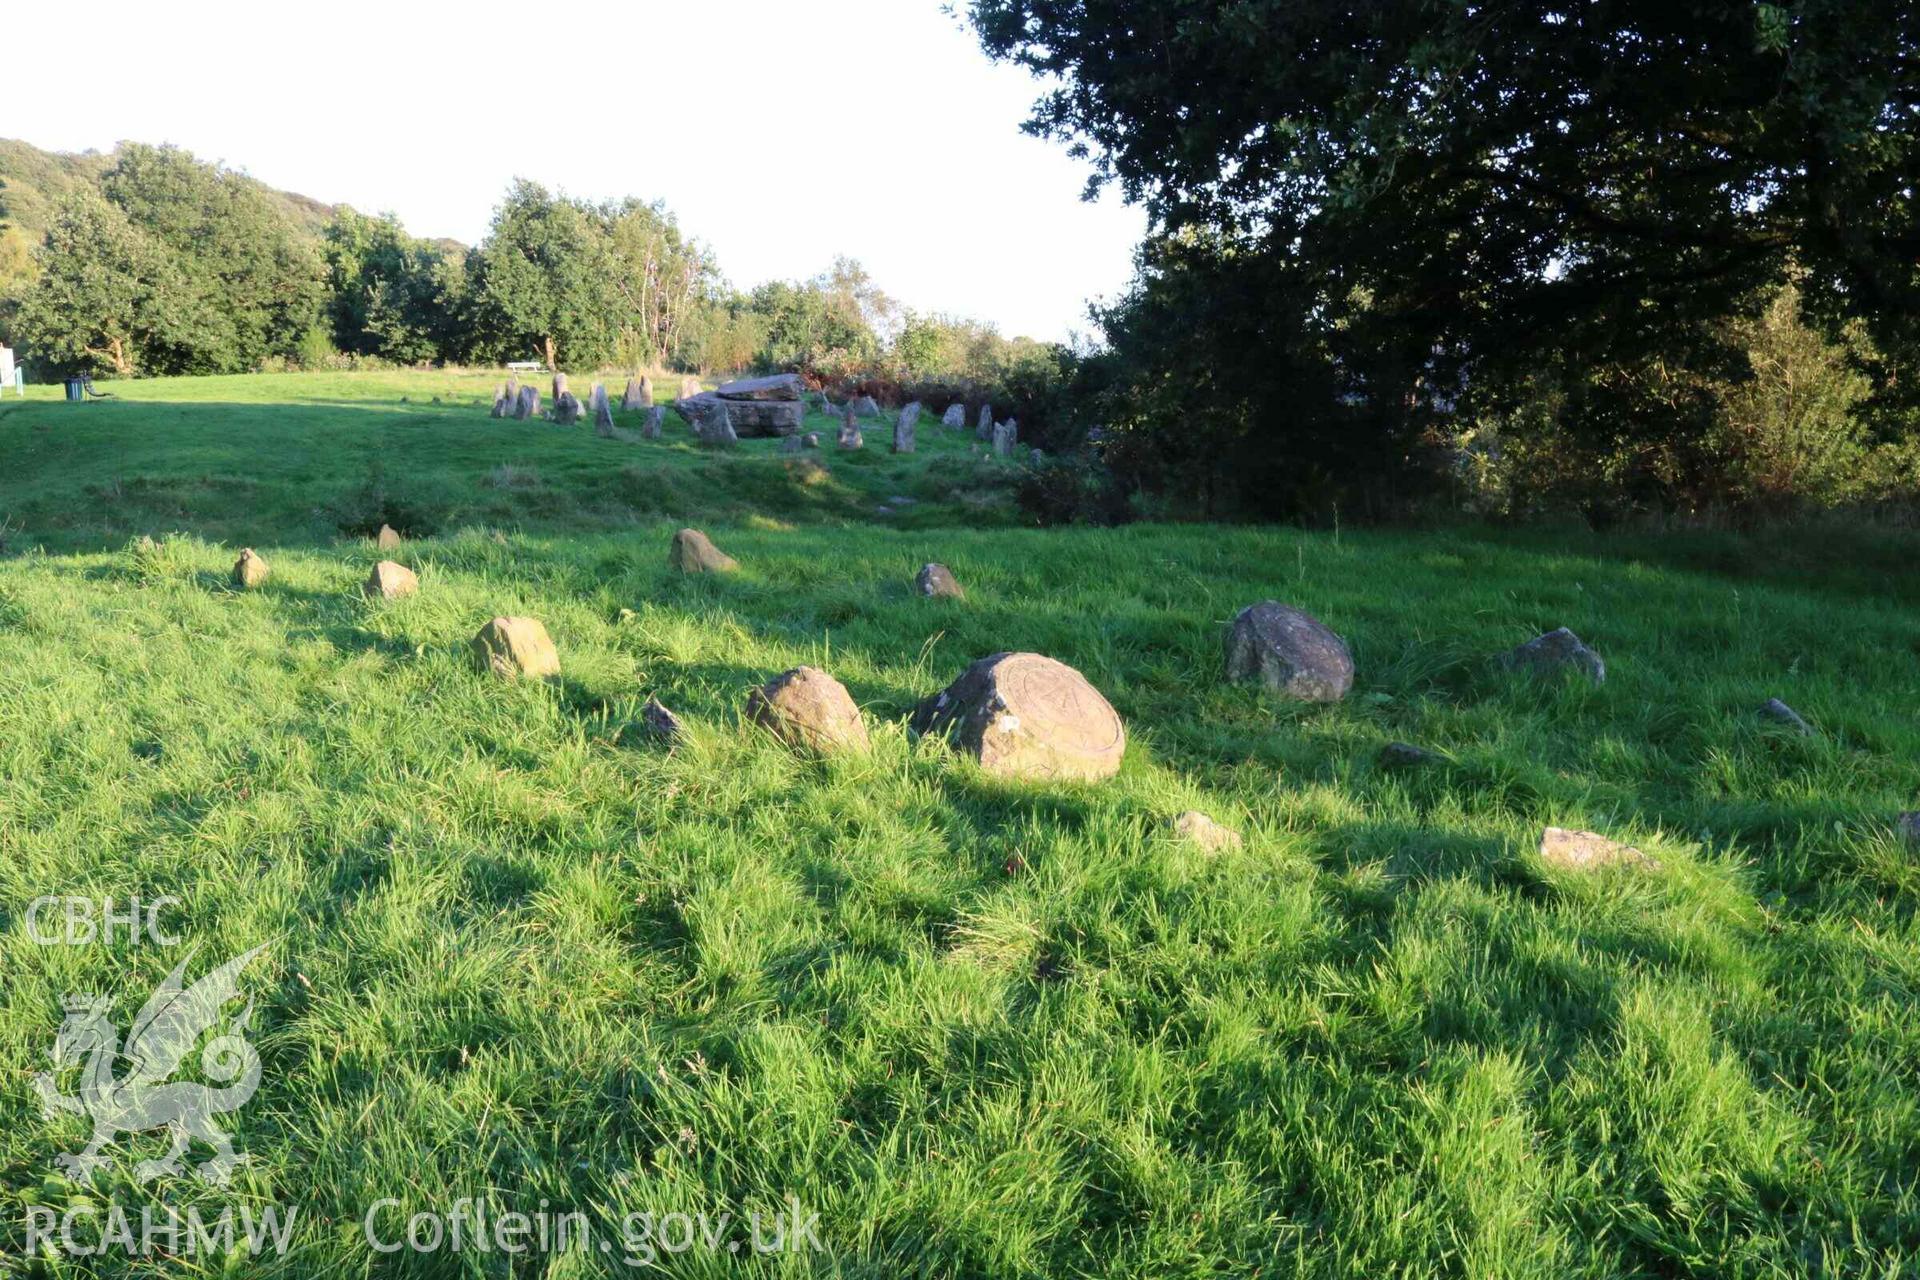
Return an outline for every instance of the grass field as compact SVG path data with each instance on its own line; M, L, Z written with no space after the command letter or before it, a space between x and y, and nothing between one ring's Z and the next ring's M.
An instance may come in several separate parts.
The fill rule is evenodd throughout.
M1650 536L1152 526L1044 531L1016 527L1005 465L923 419L920 455L825 450L829 482L799 485L767 442L702 454L671 417L667 442L632 445L485 416L490 378L417 373L123 383L116 402L0 401L0 1203L0 1273L571 1276L630 1274L623 1253L375 1252L361 1226L376 1204L389 1242L412 1212L578 1210L615 1240L631 1216L805 1207L823 1250L657 1253L668 1273L902 1276L1902 1276L1920 1271L1920 857L1892 832L1899 811L1920 808L1920 544L1908 535ZM267 943L242 983L264 1072L257 1096L220 1120L251 1160L227 1189L133 1178L164 1137L121 1137L92 1187L62 1181L54 1160L87 1140L81 1117L44 1118L36 1092L71 991L108 995L119 1032L191 946L190 975ZM1129 722L1126 767L1104 785L1008 785L903 730L906 711L976 657L1008 647L1043 651L1081 669ZM267 1257L23 1256L29 1212L107 1206L291 1207L291 1250ZM1304 606L1349 638L1360 674L1342 705L1287 708L1220 681L1220 634L1239 607L1269 597ZM742 723L745 690L802 661L843 679L875 728L871 756L804 761ZM181 945L40 946L25 917L41 896L177 898L164 920ZM463 642L495 613L543 618L564 662L555 685L498 685L469 670ZM1514 681L1488 655L1565 624L1607 656L1604 687ZM1644 848L1661 866L1574 875L1533 854L1545 824L1595 829ZM361 600L374 515L407 525L420 594L388 605ZM667 538L695 522L743 565L725 579L670 575ZM1168 835L1167 818L1196 807L1245 833L1245 848L1211 855ZM687 717L688 739L671 753L640 730L649 695ZM969 599L921 601L912 574L928 559L952 565ZM225 575L242 544L272 565L265 590L236 594ZM1438 751L1430 768L1388 772L1375 756L1392 739ZM1791 702L1817 731L1794 737L1754 715L1769 695Z

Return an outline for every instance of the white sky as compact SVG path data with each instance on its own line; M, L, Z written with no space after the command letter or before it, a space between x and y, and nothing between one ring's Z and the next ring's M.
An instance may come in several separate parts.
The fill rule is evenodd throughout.
M85 9L27 0L0 20L0 133L53 150L109 149L119 139L172 143L322 201L397 213L412 233L477 242L509 180L519 174L580 197L663 199L738 285L815 275L841 253L861 259L881 287L909 306L992 321L1006 333L1053 339L1087 328L1086 300L1116 293L1128 278L1145 217L1112 197L1081 203L1088 165L1018 131L1042 86L1017 68L990 65L971 34L935 0L555 0L519 4L333 0L324 5L254 0L105 1Z

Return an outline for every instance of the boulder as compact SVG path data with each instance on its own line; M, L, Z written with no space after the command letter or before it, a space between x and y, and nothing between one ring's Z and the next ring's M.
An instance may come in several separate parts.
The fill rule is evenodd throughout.
M701 531L684 527L674 534L670 548L669 562L671 567L688 574L701 573L728 572L738 568L737 562L717 549L708 537Z
M674 402L674 409L697 430L705 423L715 419L724 411L737 433L748 437L773 437L800 433L804 421L805 404L798 401L725 400L712 391Z
M643 724L652 735L670 743L679 741L685 730L680 718L651 695L641 712Z
M1436 758L1433 752L1417 746L1401 742L1390 742L1379 751L1378 763L1382 768L1391 769L1417 768L1432 762Z
M232 570L232 584L242 590L254 590L264 585L270 575L267 563L250 548L242 550Z
M1545 829L1539 847L1539 855L1548 865L1565 870L1585 871L1623 865L1639 866L1658 871L1660 864L1636 848L1615 842L1595 833L1550 827Z
M946 409L942 419L942 427L952 429L961 429L965 427L966 417L965 406L963 402L955 402Z
M656 440L662 438L664 418L666 410L663 406L656 405L649 409L641 433L643 438Z
M536 619L523 617L495 617L479 630L470 643L476 667L482 673L509 679L554 677L560 673L560 664L556 648L543 623Z
M1004 457L1012 455L1017 427L1011 422L997 425L992 430L992 450L995 455Z
M1014 778L1103 779L1118 772L1125 747L1125 727L1107 700L1073 668L1040 654L1000 652L975 662L945 690L920 702L910 723L918 734L943 736L993 774Z
M868 732L860 711L843 685L825 672L804 665L784 673L748 695L748 717L790 746L826 754L844 750L866 750L870 744Z
M1777 725L1798 736L1812 736L1814 731L1810 725L1792 708L1779 698L1770 698L1759 707L1759 715L1764 719Z
M724 402L717 402L717 407L702 417L696 431L702 444L718 448L731 447L738 444L739 438L735 430L729 406Z
M1225 643L1225 666L1227 679L1237 681L1257 680L1269 690L1283 696L1310 702L1336 702L1352 687L1354 669L1350 651L1341 637L1306 612L1275 601L1265 601L1243 609L1230 626Z
M418 588L418 579L411 570L395 562L388 560L376 564L362 587L363 594L368 597L389 600L399 599L414 594Z
M738 380L721 385L715 393L719 398L732 401L757 401L800 402L804 396L804 383L798 374L782 374L773 376Z
M917 424L922 412L921 405L916 401L908 404L902 408L896 423L892 448L894 453L913 453L916 449L916 434Z
M402 536L389 525L383 523L376 536L376 545L378 549L387 550L398 548L403 542Z
M922 597L964 599L965 592L947 566L939 563L926 563L919 572L916 581L917 589Z
M1536 676L1551 676L1571 671L1580 675L1597 685L1604 683L1607 668L1599 654L1587 646L1569 629L1562 627L1518 646L1501 657L1502 665L1510 671Z
M1217 822L1207 815L1196 810L1189 810L1175 817L1169 824L1170 831L1176 838L1186 840L1211 853L1242 848L1243 837L1236 831Z
M863 395L852 398L849 402L849 406L857 417L876 418L881 414L880 406L872 397Z

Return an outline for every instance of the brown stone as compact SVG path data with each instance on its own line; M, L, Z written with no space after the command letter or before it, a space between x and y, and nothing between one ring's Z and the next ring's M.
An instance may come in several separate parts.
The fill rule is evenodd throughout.
M232 584L243 590L257 589L265 583L270 575L267 563L250 548L242 550L232 570Z
M868 732L860 711L843 685L825 672L805 665L784 673L748 695L748 718L768 729L789 746L824 753L846 750L865 750L869 745Z
M389 525L383 523L378 532L376 538L377 549L388 550L398 548L403 542L402 536Z
M375 565L363 587L363 592L367 597L393 600L412 595L418 590L418 577L409 569L393 561L382 561Z
M1207 852L1218 852L1243 847L1243 838L1238 832L1218 823L1209 816L1198 811L1191 810L1179 815L1170 822L1169 827L1175 837L1190 841Z
M945 690L922 701L911 719L912 728L919 734L944 736L991 773L1014 778L1067 778L1096 780L1118 772L1125 747L1124 723L1104 697L1073 668L1039 654L1001 652L975 662Z
M1544 830L1539 849L1540 857L1549 865L1560 869L1582 871L1625 865L1636 866L1658 871L1660 864L1638 849L1608 839L1596 833L1549 827Z
M560 673L560 665L557 650L543 623L536 619L523 617L495 617L479 630L470 643L477 670L508 679L553 677Z
M1354 662L1343 639L1306 612L1272 600L1244 608L1230 627L1225 644L1226 678L1237 681L1255 680L1281 696L1312 702L1337 702L1352 688Z
M964 599L965 592L947 566L937 563L928 563L923 566L916 579L917 589L922 596L930 598L943 598Z
M679 717L651 695L642 710L642 720L648 731L656 737L670 743L677 743L684 735L684 726Z
M673 535L669 559L670 566L684 573L730 572L738 568L737 562L720 551L704 533L695 529L683 528Z

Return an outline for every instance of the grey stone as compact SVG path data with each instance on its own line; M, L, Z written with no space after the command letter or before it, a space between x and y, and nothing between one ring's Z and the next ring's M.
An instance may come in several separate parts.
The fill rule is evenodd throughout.
M991 404L983 404L978 412L975 429L977 438L984 441L988 439L995 424Z
M767 377L738 380L721 385L715 393L720 398L732 401L802 401L804 396L804 382L798 374L783 374Z
M921 406L916 400L903 407L897 420L893 441L893 453L913 453L916 449L916 431L918 420L921 414Z
M621 408L627 411L644 410L653 408L653 390L650 378L643 376L639 378L629 378L622 399Z
M863 447L863 436L857 424L854 406L851 402L843 408L842 421L837 440L839 447L846 449L859 449Z
M1390 742L1379 751L1378 762L1382 768L1394 769L1417 768L1433 762L1436 758L1434 753L1420 747L1401 742Z
M655 405L648 410L647 417L641 433L643 438L656 440L662 438L664 418L666 410L664 406Z
M1910 846L1920 847L1920 811L1910 811L1899 814L1895 824L1896 832L1904 842Z
M541 400L539 392L530 385L523 385L519 391L516 403L514 416L516 420L526 421L538 416L541 411Z
M848 402L856 416L866 418L878 418L881 413L880 406L872 397L863 395L855 397Z
M965 403L956 401L948 406L942 418L942 427L947 428L964 428L966 419Z
M714 420L722 410L738 434L750 437L766 437L797 434L803 428L805 409L804 403L796 401L723 400L716 393L709 392L674 402L674 409L697 429L705 422Z
M992 448L995 455L1005 457L1011 455L1014 447L1016 427L1012 422L994 426L992 436Z
M554 400L558 401L568 394L568 378L564 373L556 371L552 376L551 393Z
M1501 662L1508 670L1535 676L1551 676L1570 670L1599 685L1606 679L1606 667L1599 654L1587 646L1569 629L1562 627L1520 645L1502 656Z
M679 717L651 695L641 712L643 722L649 732L656 737L669 743L677 743L684 735L684 726Z
M1351 689L1354 669L1350 652L1342 637L1306 612L1276 601L1264 601L1243 609L1230 626L1225 643L1226 678L1237 681L1257 680L1269 690L1287 697L1312 702L1338 702Z
M1770 698L1758 708L1761 717L1782 727L1799 736L1812 736L1814 730L1796 711L1779 698Z
M1002 652L974 662L947 689L920 702L910 722L915 733L945 737L990 773L1013 778L1063 778L1095 780L1112 776L1120 767L1126 740L1124 724L1109 703L1080 673L1060 662L1038 654Z
M553 417L554 422L559 425L572 425L580 421L584 414L584 409L578 398L569 391L563 390L556 396Z
M923 566L916 579L916 587L923 597L964 599L965 592L947 566L939 563L928 563Z
M717 406L713 411L705 415L697 428L697 432L702 443L711 447L723 448L737 445L739 440L732 423L732 415L726 402L716 402Z
M679 398L684 400L702 394L702 388L698 379L690 376L681 379Z
M616 432L611 403L604 385L596 383L592 395L592 405L596 434L605 438L613 438Z
M497 389L493 402L491 413L491 418L498 419L506 417L511 409L505 385Z
M818 449L822 447L820 435L816 432L809 432L802 437L802 443L805 448L812 449Z

